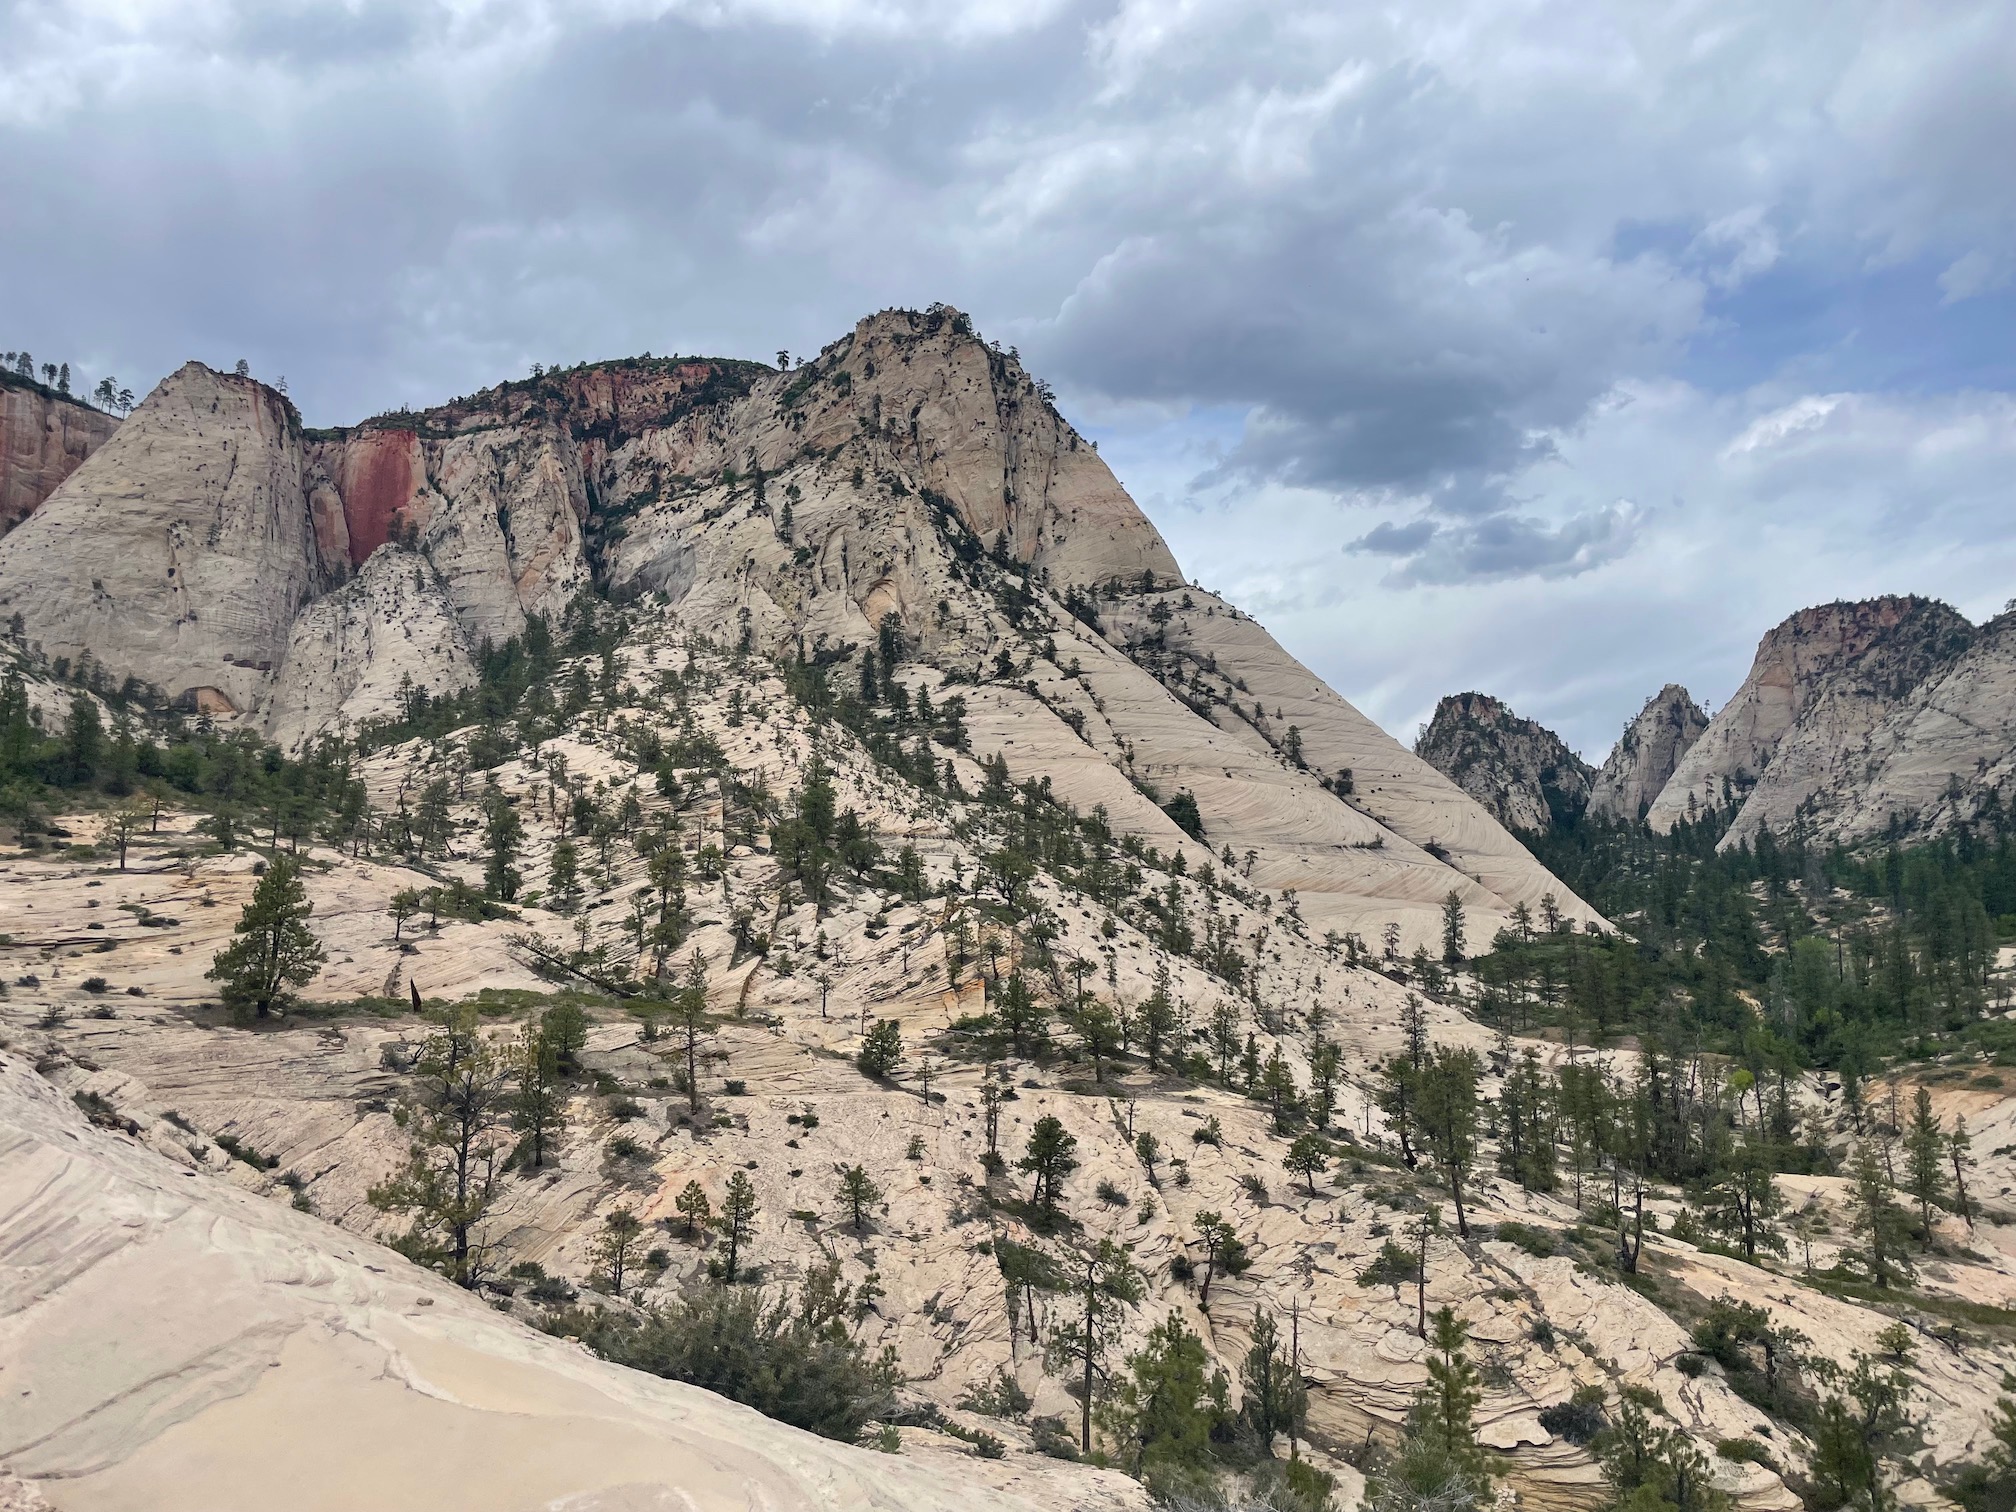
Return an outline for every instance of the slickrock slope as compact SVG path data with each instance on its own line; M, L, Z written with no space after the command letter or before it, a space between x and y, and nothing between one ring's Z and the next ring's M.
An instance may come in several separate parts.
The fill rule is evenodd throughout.
M250 379L223 375L191 362L163 382L97 452L0 544L0 619L17 612L46 657L74 665L89 655L118 683L132 677L208 708L240 713L260 707L284 652L295 615L328 581L303 500L299 418L283 397Z
M1595 818L1629 821L1637 820L1666 786L1684 757L1708 727L1708 718L1680 684L1666 684L1634 717L1591 782L1588 813Z
M1494 697L1473 692L1443 697L1416 744L1414 753L1447 776L1513 830L1542 831L1577 818L1590 802L1592 770L1550 730L1518 716Z
M72 473L111 436L119 423L115 417L80 401L54 393L40 384L0 371L0 533L10 530L38 507Z
M1866 780L1842 759L1868 742L1879 726L1905 706L1918 686L1948 669L1973 640L1974 628L1944 604L1916 597L1890 597L1855 603L1837 603L1798 612L1764 636L1749 676L1686 755L1646 815L1654 828L1667 829L1681 819L1713 808L1730 814L1724 845L1749 840L1765 825L1783 833L1830 788L1841 790Z
M816 1439L701 1391L600 1363L576 1346L540 1335L383 1249L171 1161L140 1141L94 1128L17 1054L0 1055L0 1391L0 1463L60 1512L264 1512L278 1506L328 1512L508 1512L565 1506L571 1512L639 1512L668 1507L733 1512L753 1507L1012 1512L1068 1504L1063 1489L1033 1499L992 1489L947 1454L893 1458ZM1069 1506L1146 1507L1136 1487L1114 1473L1070 1471ZM1041 1488L1041 1462L1021 1479Z

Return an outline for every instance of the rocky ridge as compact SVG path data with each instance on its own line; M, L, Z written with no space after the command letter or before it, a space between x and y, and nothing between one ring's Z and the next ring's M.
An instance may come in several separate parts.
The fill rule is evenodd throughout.
M382 716L403 684L441 694L467 683L471 653L519 634L534 613L552 621L584 588L653 601L756 651L856 664L893 614L908 654L968 686L977 739L1004 755L1017 778L1047 779L1087 809L1102 802L1122 828L1164 847L1188 843L1160 806L1190 790L1204 821L1197 856L1253 853L1269 885L1298 890L1327 927L1361 934L1398 914L1408 945L1435 937L1437 906L1452 887L1494 924L1552 891L1575 918L1596 918L1460 791L1365 720L1234 608L1190 588L1158 533L1014 358L979 340L956 310L884 311L794 370L709 359L647 358L543 374L420 413L401 412L338 431L305 431L287 400L256 382L189 364L161 384L102 449L0 546L0 614L20 613L26 640L54 665L84 662L291 742ZM409 553L411 572L370 568L387 549Z
M1594 772L1551 731L1517 715L1498 699L1474 692L1445 696L1415 743L1415 753L1453 781L1511 830L1537 832L1573 823L1590 804Z
M1680 763L1708 726L1708 719L1684 687L1669 683L1650 699L1628 725L1591 783L1589 809L1591 817L1629 822L1639 819L1669 782Z
M1798 612L1765 635L1745 681L1686 754L1647 812L1648 823L1663 831L1685 817L1725 815L1724 845L1749 841L1765 826L1781 834L1824 813L1840 816L1816 824L1818 839L1856 840L1886 827L1892 814L1910 826L1913 816L1886 807L1880 818L1861 797L1884 760L1901 770L1920 761L1902 753L1922 691L1941 684L1977 637L1973 625L1943 603L1916 597L1889 597L1854 603L1836 603ZM2006 718L1943 747L1945 775L1972 785L1977 761L2007 756ZM1923 791L1923 776L1911 780L1910 791Z

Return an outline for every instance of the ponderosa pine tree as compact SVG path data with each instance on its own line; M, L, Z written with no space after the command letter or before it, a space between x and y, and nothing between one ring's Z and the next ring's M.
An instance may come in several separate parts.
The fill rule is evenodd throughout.
M314 912L300 877L300 861L290 856L276 856L260 879L235 928L233 940L217 953L206 978L220 983L220 995L237 1020L264 1018L286 1006L290 988L305 986L317 976L327 955L306 921Z

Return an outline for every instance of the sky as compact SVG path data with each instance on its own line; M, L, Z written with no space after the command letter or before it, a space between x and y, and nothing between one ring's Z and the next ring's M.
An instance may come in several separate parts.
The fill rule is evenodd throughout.
M1164 532L1190 576L1250 610L1317 673L1406 742L1445 692L1492 692L1598 761L1641 702L1671 680L1717 708L1739 685L1760 634L1803 605L1889 593L1926 593L1983 620L2016 591L2016 3L1703 0L1607 6L1539 0L1277 0L0 0L0 344L143 390L189 357L281 378L314 425L438 401L544 364L664 351L757 357L816 351L874 309L947 301L1024 358Z

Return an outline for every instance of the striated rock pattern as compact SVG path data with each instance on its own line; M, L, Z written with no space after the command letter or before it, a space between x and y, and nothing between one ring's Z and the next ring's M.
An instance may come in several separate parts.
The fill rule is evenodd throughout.
M900 1458L817 1439L703 1390L602 1363L578 1347L502 1317L479 1299L355 1236L192 1171L142 1143L93 1127L20 1056L0 1053L0 1250L9 1260L0 1313L9 1412L0 1421L1 1494L20 1506L94 1512L143 1507L165 1512L262 1507L434 1509L565 1506L578 1512L729 1511L753 1506L903 1512L1032 1512L1065 1496L1030 1498L990 1487L949 1453ZM1077 1472L1068 1504L1124 1512L1146 1508L1145 1496L1116 1472Z
M1782 833L1818 805L1840 807L1842 791L1868 779L1843 765L1847 753L1861 749L1884 723L1906 706L1919 686L1947 671L1966 650L1976 634L1967 619L1937 601L1902 596L1822 606L1797 613L1765 635L1747 679L1685 756L1647 814L1650 824L1662 830L1685 818L1713 811L1726 817L1725 845L1752 839L1763 825Z
M1443 697L1415 746L1415 754L1443 773L1511 830L1535 832L1574 822L1590 803L1592 770L1551 731L1517 715L1498 699L1474 691Z
M1588 811L1593 818L1632 821L1642 816L1671 779L1679 764L1708 726L1708 719L1683 686L1668 683L1635 715L1591 783Z
M0 533L8 531L34 511L72 473L111 436L119 423L116 418L80 401L57 394L42 385L0 371Z

